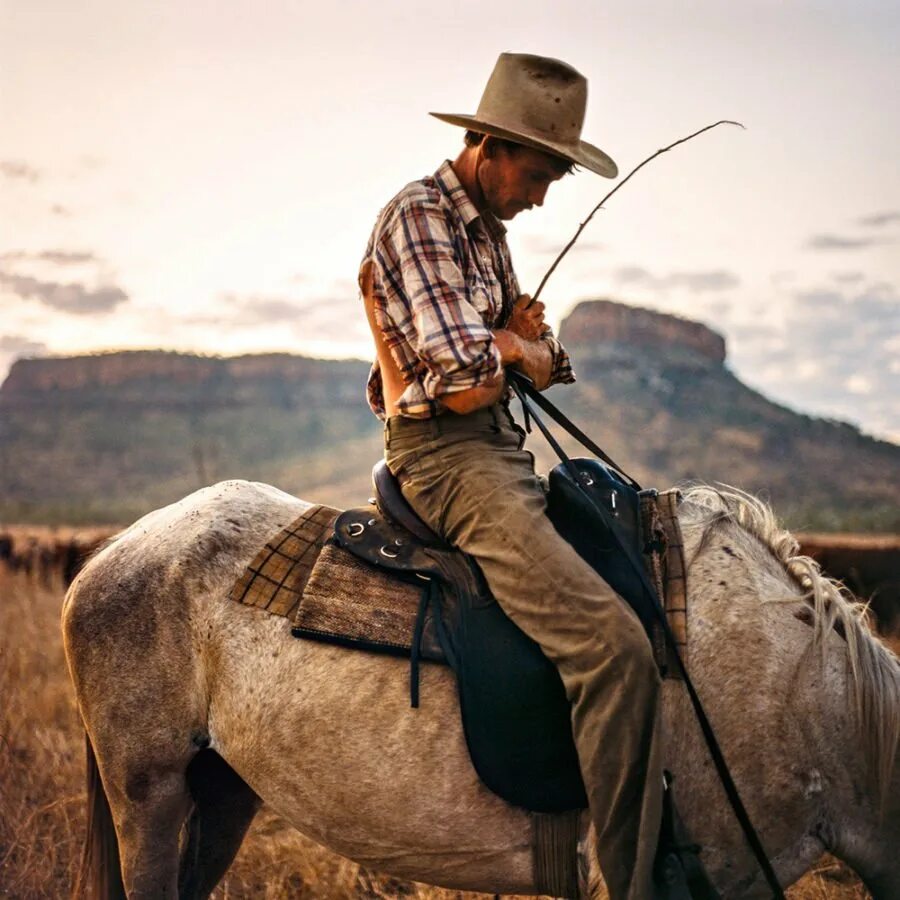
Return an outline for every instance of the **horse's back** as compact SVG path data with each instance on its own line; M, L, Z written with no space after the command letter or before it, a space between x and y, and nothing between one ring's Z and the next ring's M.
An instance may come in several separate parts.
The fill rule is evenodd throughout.
M110 693L127 706L160 696L160 679L187 697L185 682L203 682L196 658L197 630L201 627L204 608L223 596L264 541L309 505L267 485L243 481L226 481L200 490L171 505L149 513L113 539L87 563L67 593L62 618L66 654L83 714Z

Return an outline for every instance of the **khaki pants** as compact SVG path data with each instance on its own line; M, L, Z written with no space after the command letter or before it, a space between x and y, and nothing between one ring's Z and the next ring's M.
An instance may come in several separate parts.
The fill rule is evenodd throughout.
M572 707L573 733L598 840L598 855L611 900L650 900L653 896L652 867L661 820L662 771L658 706L660 681L648 640L635 614L557 533L544 513L546 504L531 453L522 449L524 435L503 406L496 406L463 416L447 413L428 421L393 417L385 425L386 462L399 479L406 499L431 528L477 559L499 604L515 623L538 644L559 671Z

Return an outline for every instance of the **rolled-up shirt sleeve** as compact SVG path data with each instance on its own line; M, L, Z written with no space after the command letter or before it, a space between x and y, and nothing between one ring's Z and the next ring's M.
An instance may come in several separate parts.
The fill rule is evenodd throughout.
M422 368L422 388L430 400L492 382L502 375L501 359L490 329L471 302L464 274L445 211L437 204L417 201L403 203L395 212L390 227L384 229L376 248L375 256L386 293L391 295L390 313L393 324L403 335L417 356Z
M551 372L548 387L554 384L563 383L567 384L574 383L576 379L568 353L555 335L549 330L542 335L541 340L548 345L551 353Z

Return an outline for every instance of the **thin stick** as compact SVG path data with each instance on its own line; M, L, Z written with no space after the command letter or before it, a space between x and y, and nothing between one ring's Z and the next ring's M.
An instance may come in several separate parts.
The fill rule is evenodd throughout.
M642 162L635 168L604 197L579 227L574 236L561 252L543 278L537 290L533 296L532 303L538 299L547 281L562 259L575 243L582 232L594 215L612 195L616 193L624 184L644 166L656 157L693 138L711 129L723 124L729 124L744 128L741 123L729 120L721 120L697 131L657 151Z

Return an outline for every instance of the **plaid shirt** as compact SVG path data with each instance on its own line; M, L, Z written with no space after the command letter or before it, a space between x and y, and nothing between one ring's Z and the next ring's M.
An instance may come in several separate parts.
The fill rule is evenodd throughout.
M367 246L363 263L373 262L374 314L406 387L397 404L400 415L412 418L430 418L444 411L441 396L479 386L501 374L500 356L491 332L504 326L520 293L505 237L506 229L490 212L478 213L448 161L444 162L433 176L408 184L382 210ZM550 330L541 339L549 345L552 356L551 383L575 381L568 355ZM367 385L368 403L378 417L385 419L382 379L377 359L371 370Z

